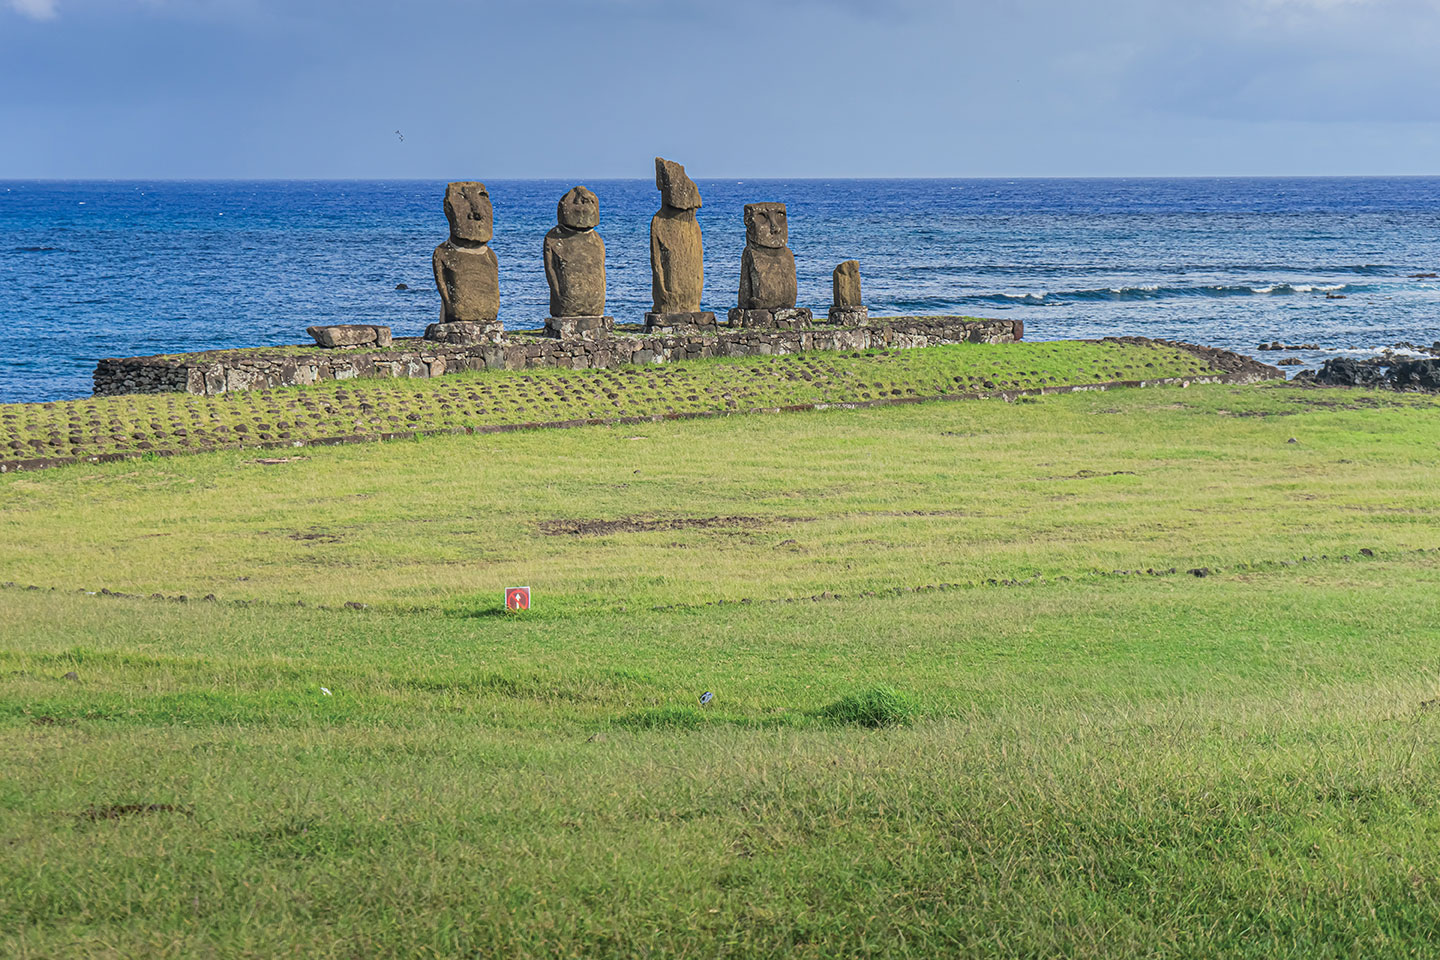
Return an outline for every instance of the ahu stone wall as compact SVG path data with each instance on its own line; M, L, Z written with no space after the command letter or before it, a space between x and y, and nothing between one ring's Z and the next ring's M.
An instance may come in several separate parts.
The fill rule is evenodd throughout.
M1019 341L1024 335L1020 320L977 320L960 317L920 317L871 318L868 326L845 328L821 327L793 330L747 328L708 334L653 336L618 334L587 339L556 339L537 332L507 332L495 344L453 345L418 339L396 339L389 349L338 349L244 350L100 360L94 373L94 395L101 396L135 393L180 392L211 396L240 390L302 385L367 377L429 378L457 372L544 367L575 369L672 362L713 357L746 357L820 351L852 351L876 348L903 349L968 342L1001 343Z

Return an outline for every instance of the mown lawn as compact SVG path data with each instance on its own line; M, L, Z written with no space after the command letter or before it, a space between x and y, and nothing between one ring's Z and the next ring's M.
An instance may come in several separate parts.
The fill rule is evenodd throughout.
M305 450L304 459L269 465L242 451L0 477L0 591L0 954L20 956L1016 956L1428 956L1440 934L1440 589L1440 402L1430 398L1272 386L1156 390L645 425ZM499 589L521 582L536 588L530 614L501 613ZM171 599L91 596L102 589Z

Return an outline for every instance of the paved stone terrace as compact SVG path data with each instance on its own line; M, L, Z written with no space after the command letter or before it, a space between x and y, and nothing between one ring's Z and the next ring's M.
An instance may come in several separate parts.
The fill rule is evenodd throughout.
M416 339L397 339L390 350L294 348L216 352L100 360L94 375L95 396L175 392L211 396L256 388L264 389L367 377L430 378L456 372L547 367L571 369L606 369L632 364L659 364L705 358L799 354L815 351L852 351L876 348L903 349L968 342L993 343L1015 342L1023 339L1023 323L1018 320L991 320L954 316L876 318L864 327L836 328L819 325L805 330L723 330L717 334L646 336L624 332L594 340L547 338L537 331L507 332L499 344L461 346Z

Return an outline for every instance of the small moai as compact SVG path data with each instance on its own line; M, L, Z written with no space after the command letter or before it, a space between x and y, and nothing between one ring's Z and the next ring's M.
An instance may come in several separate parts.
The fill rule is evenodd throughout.
M844 326L864 326L868 324L868 308L862 304L859 264L857 260L848 260L838 265L834 270L832 276L833 301L827 317L831 323Z
M440 322L428 325L425 334L426 339L458 344L499 342L504 326L498 321L499 303L498 261L488 245L493 236L493 209L485 184L477 182L453 182L448 185L444 200L444 209L450 228L449 238L437 247L433 256L433 269L442 304Z
M651 254L653 309L645 317L646 331L652 333L690 333L716 329L714 312L701 311L704 272L702 235L695 212L703 204L698 189L680 164L657 157L655 161L656 185L661 194L661 207L651 220Z
M797 285L795 258L788 246L788 216L785 203L769 202L745 205L746 244L742 256L737 306L728 312L732 327L794 328L809 325L813 318L810 310L796 307Z
M595 194L583 186L575 186L561 198L557 206L557 225L547 233L543 246L543 261L550 292L550 316L546 322L546 335L561 338L595 339L613 332L614 318L605 315L606 288L605 245L596 228L599 221L599 203Z

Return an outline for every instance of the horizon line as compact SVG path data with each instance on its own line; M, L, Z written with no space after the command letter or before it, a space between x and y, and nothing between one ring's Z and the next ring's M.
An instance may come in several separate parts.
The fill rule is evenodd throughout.
M718 175L691 177L698 182L715 181L789 181L818 182L841 181L1089 181L1232 180L1406 180L1440 179L1440 173L1421 174L1277 174L1087 175L887 176L740 176ZM445 177L429 176L384 177L380 176L272 176L250 177L216 176L104 176L78 177L0 177L0 183L78 183L99 182L120 183L165 182L235 183L290 182L452 182ZM552 176L522 177L495 176L486 178L487 182L578 182L576 177ZM650 182L654 177L628 177L600 176L585 178L595 182Z

